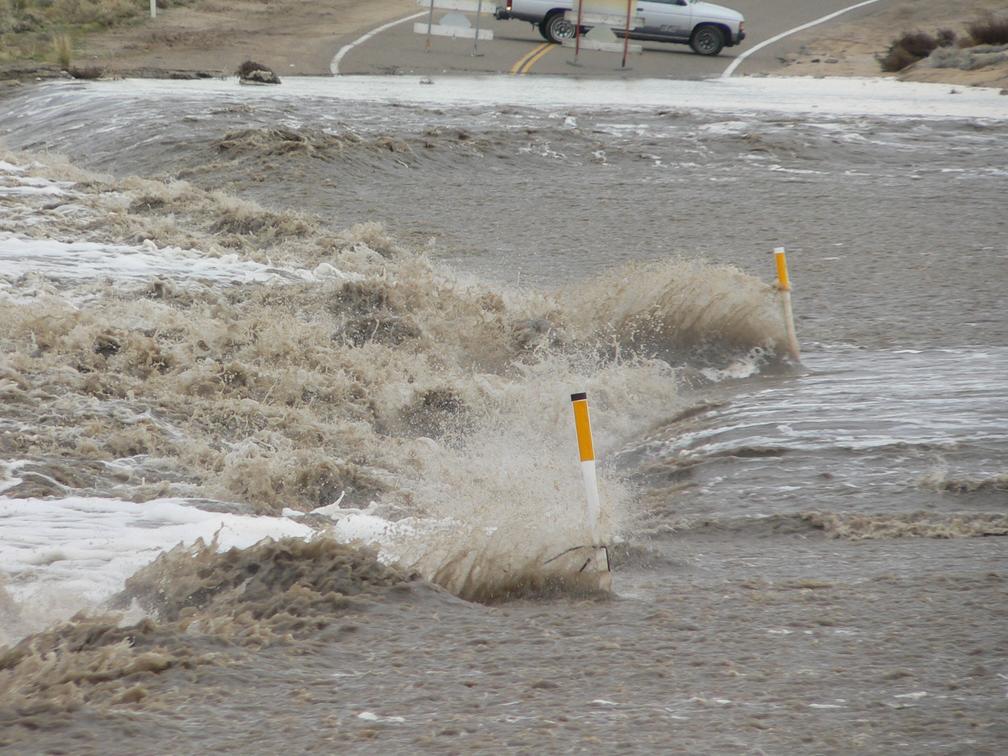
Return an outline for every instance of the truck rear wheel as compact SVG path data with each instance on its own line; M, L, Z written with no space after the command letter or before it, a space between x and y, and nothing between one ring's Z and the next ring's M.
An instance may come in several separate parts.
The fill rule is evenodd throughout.
M690 43L691 48L698 54L708 56L714 56L721 52L725 43L724 33L719 27L709 24L703 24L696 28L691 36Z
M566 19L563 11L557 11L544 18L540 25L540 30L544 38L551 42L558 43L575 38L575 25Z

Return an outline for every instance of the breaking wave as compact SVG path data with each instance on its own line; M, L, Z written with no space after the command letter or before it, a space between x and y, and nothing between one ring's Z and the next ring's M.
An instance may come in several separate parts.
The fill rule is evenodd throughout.
M965 513L938 514L927 512L873 514L839 513L812 511L794 514L783 514L760 517L681 520L673 527L676 532L744 533L759 536L821 533L827 537L854 541L865 540L911 538L934 538L938 539L995 536L1008 536L1008 515L999 514Z
M970 477L966 478L950 476L946 471L936 471L922 478L920 485L924 488L944 493L959 494L990 493L1008 493L1008 474L1003 474L986 477Z
M0 230L27 252L0 262L0 399L4 401L2 453L9 460L7 497L111 496L139 501L168 496L234 502L261 514L315 510L336 503L395 521L417 517L429 524L398 546L394 557L463 596L495 597L531 583L544 559L587 541L568 394L585 389L591 397L602 467L603 536L608 539L630 527L635 509L633 488L605 463L606 453L650 423L654 405L677 408L680 370L691 365L722 366L756 349L771 354L783 335L771 288L731 267L676 261L631 267L582 286L552 293L494 287L453 274L369 222L341 231L298 211L276 211L183 182L110 177L84 172L58 158L10 152L3 156L3 181L15 199L0 217ZM279 132L266 135L272 143L311 151L304 141ZM252 140L260 154L262 134L231 134L228 150ZM69 244L84 245L71 272L63 265ZM26 189L46 185L44 196Z
M377 602L423 600L432 590L397 568L380 564L373 553L321 538L308 541L297 539L267 540L248 548L219 552L215 542L173 549L136 573L112 603L122 609L140 607L151 616L130 623L120 615L76 616L0 652L0 722L16 722L26 729L50 725L84 705L103 711L120 705L145 706L151 693L167 678L185 677L201 667L230 665L246 650L299 645L303 652L336 641L354 628L339 619L349 614L359 615Z

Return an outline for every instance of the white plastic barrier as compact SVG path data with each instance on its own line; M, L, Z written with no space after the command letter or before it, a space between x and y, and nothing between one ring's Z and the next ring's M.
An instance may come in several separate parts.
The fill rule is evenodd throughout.
M428 21L414 23L414 33L427 35L426 49L431 50L431 36L442 36L452 38L474 39L473 55L477 54L477 45L479 40L493 40L493 30L480 29L480 18L483 13L492 13L493 9L489 2L484 4L483 0L417 0L418 5L429 9ZM434 9L451 11L442 17L438 23L434 23ZM474 28L465 13L476 14L476 24Z
M576 61L582 49L622 53L622 67L626 66L628 53L640 54L643 50L642 45L629 43L629 31L644 24L643 18L634 14L636 7L636 0L574 0L573 8L565 13L565 18L575 25L576 32L573 40L565 40L562 45L574 48ZM580 29L585 26L592 27L587 34L582 35ZM624 39L617 39L614 30L621 30Z

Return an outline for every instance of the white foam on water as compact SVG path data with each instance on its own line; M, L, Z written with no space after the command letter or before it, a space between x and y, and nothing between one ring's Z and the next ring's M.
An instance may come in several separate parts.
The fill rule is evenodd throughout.
M0 293L7 287L17 294L16 279L30 273L50 280L76 282L108 279L120 281L147 281L162 276L170 277L174 282L205 281L227 284L270 283L287 281L362 280L362 275L344 272L325 262L310 270L269 265L242 259L236 253L214 258L197 250L172 247L159 248L149 240L138 246L87 242L63 242L50 239L31 239L0 232Z
M190 505L180 499L159 499L141 503L94 497L69 497L61 499L15 499L0 497L0 568L7 579L6 589L21 603L48 589L54 588L77 597L77 605L67 607L70 613L86 606L95 605L121 589L126 578L163 551L180 544L191 544L200 538L209 543L216 533L220 549L245 548L267 537L310 537L313 529L285 518L254 516L209 512Z
M739 380L751 377L759 373L766 356L764 350L752 350L744 357L736 360L724 368L705 368L700 370L701 374L710 381L717 383L732 380Z
M747 77L707 80L640 79L621 82L619 88L598 80L563 77L518 77L495 75L487 76L446 76L434 78L434 86L422 84L419 76L342 76L330 78L291 77L279 88L242 87L230 80L165 81L133 80L52 85L75 88L81 97L152 97L163 103L174 97L203 97L217 101L275 100L313 98L366 102L433 104L444 106L515 106L554 110L559 108L638 109L665 108L720 112L769 112L805 114L1008 120L1008 105L997 89L972 87L951 95L947 85L903 82L878 78Z
M13 616L0 616L0 644L16 642L18 638L81 611L95 610L122 588L128 576L178 544L191 545L201 538L207 544L216 536L219 549L246 548L268 537L311 537L313 529L285 518L207 512L178 499L162 499L139 503L94 497L69 497L57 500L0 498L0 587L19 607Z
M406 721L404 717L398 716L382 716L370 711L363 711L356 716L365 721L387 723L403 723Z
M670 443L671 451L687 450L690 454L708 455L729 451L740 443L750 446L781 446L793 450L827 449L837 447L863 452L899 444L927 444L937 448L953 448L965 442L1004 444L1008 439L1003 419L988 409L1003 400L1008 387L1003 375L1008 353L1004 349L902 350L872 353L876 373L867 374L844 369L833 355L813 351L802 356L809 373L783 388L768 389L763 396L781 396L771 415L763 404L756 408L733 406L723 412L719 422L706 429L678 434ZM744 360L734 369L702 371L710 380L750 376Z
M27 196L47 195L52 196L63 195L68 187L59 185L67 182L56 182L36 183L21 183L13 186L0 184L0 197Z
M216 537L218 551L249 547L266 538L310 538L320 532L290 516L270 517L206 511L187 499L165 498L139 503L100 497L68 497L60 499L0 498L0 584L26 614L15 627L0 627L0 643L81 611L95 609L122 589L127 578L162 554L178 545L191 546L199 539L208 544ZM409 541L448 524L411 518L395 522L358 510L333 510L331 506L323 508L335 522L324 534L341 542L374 547L382 563L396 562L399 550ZM0 482L3 489L18 484L16 478ZM2 463L10 473L17 463Z
M15 165L5 161L0 161L0 197L10 199L43 196L59 196L67 194L73 186L73 182L51 180L43 177L33 177L23 175L28 168ZM4 214L0 209L0 215Z
M744 134L756 126L754 122L749 121L731 120L727 120L709 124L701 124L697 129L702 133L714 136L721 136L725 135L732 136Z
M787 168L777 164L773 164L769 166L769 170L776 172L803 175L828 175L828 172L808 169L799 169Z

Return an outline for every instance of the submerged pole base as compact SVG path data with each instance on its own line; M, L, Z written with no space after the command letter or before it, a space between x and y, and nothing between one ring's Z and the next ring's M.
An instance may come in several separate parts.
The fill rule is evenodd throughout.
M603 546L588 545L572 547L543 562L543 570L548 577L581 590L608 592L612 590L612 582L611 567L607 547Z

